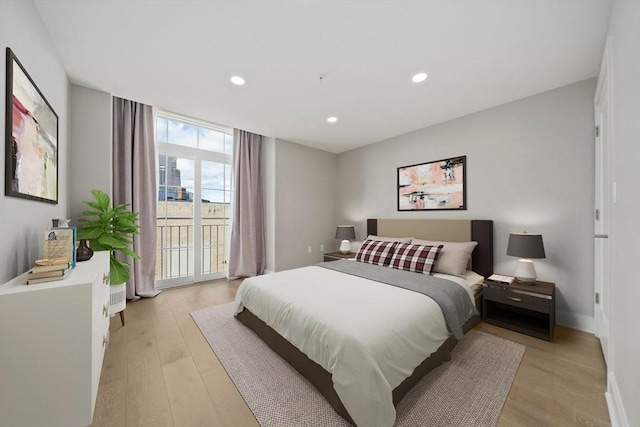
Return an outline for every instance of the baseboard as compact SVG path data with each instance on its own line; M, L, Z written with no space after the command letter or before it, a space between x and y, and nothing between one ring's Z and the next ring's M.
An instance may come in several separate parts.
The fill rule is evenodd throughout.
M561 310L556 310L556 322L561 325L586 332L594 333L594 318L592 317Z
M620 394L615 377L612 371L608 371L608 389L605 394L612 426L613 427L629 427L629 424L624 407L620 398Z

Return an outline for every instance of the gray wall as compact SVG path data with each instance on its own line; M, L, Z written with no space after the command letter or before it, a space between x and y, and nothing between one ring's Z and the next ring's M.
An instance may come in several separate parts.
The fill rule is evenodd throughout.
M83 201L93 200L91 189L99 189L110 195L112 194L112 98L110 94L77 85L70 84L70 112L72 119L70 123L70 138L71 144L70 163L74 166L70 168L69 199L70 216L74 225L78 225L77 219L81 217L81 213L87 208Z
M275 230L276 226L275 185L276 174L275 165L275 146L276 142L275 138L263 136L261 142L261 168L263 184L263 197L265 217L264 216L265 239L266 265L266 272L275 272L276 264L276 251Z
M638 305L640 301L640 281L638 277L638 264L640 260L640 77L640 1L615 1L613 6L608 29L612 51L612 72L613 90L612 99L613 121L612 125L613 145L612 167L613 181L617 183L617 201L612 206L612 252L613 280L611 286L612 299L610 325L611 332L609 366L609 396L613 396L615 409L612 418L619 416L618 425L640 426L640 372L637 365L640 360L640 338L638 314Z
M505 255L509 231L542 232L547 258L534 261L539 279L555 282L558 288L558 313L560 323L591 331L593 320L593 231L592 214L594 203L594 118L593 102L596 80L592 79L497 107L338 155L337 222L357 224L357 239L365 238L367 218L469 218L494 220L494 247L495 272L505 274L514 274L518 259ZM467 155L467 211L396 212L397 167L460 155Z
M337 155L297 144L276 138L275 143L274 211L275 229L275 243L274 270L279 271L309 265L323 260L323 255L320 251L321 243L325 248L325 252L332 251L335 244L335 196L337 164ZM308 253L307 247L312 246L312 252Z
M47 34L33 3L21 1L0 1L0 43L2 57L5 58L6 47L10 47L57 114L59 122L58 131L58 197L59 201L57 205L4 196L3 189L0 196L0 284L29 269L34 260L42 256L42 231L51 225L51 218L67 218L69 214L68 207L68 167L69 141L68 137L69 105L68 95L69 83L61 61ZM0 116L5 123L6 75L6 66L0 67ZM5 159L5 149L0 151L0 164L4 169ZM4 172L0 178L0 187L5 188Z

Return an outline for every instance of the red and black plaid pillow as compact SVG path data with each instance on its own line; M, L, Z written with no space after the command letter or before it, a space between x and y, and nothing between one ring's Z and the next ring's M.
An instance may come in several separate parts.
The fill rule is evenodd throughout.
M394 242L387 242L372 240L365 240L355 257L357 261L384 266L388 266L394 254L394 250L398 243Z
M399 244L396 248L391 260L389 266L393 268L426 274L432 274L437 259L444 245L431 246L408 244Z

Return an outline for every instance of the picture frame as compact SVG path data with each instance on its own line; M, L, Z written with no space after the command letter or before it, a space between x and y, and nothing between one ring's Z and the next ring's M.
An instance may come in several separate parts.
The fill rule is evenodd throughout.
M5 169L5 195L56 204L58 203L58 116L21 63L9 47L6 48L6 72Z
M397 211L405 211L448 210L467 210L466 195L466 156L455 157L401 167L397 168Z

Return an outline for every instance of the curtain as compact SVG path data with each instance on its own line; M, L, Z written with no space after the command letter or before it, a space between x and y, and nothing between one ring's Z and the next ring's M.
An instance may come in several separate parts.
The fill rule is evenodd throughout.
M156 159L154 133L154 120L153 107L120 98L114 97L113 102L113 204L128 204L132 211L139 213L140 234L133 237L133 251L140 255L140 260L118 254L119 258L130 264L130 278L127 284L127 298L153 297L160 293L155 288L156 246L156 178L155 165Z
M234 141L233 164L234 175L233 211L228 272L229 278L257 276L263 274L266 264L264 241L263 199L260 164L261 136L245 131L234 129Z

